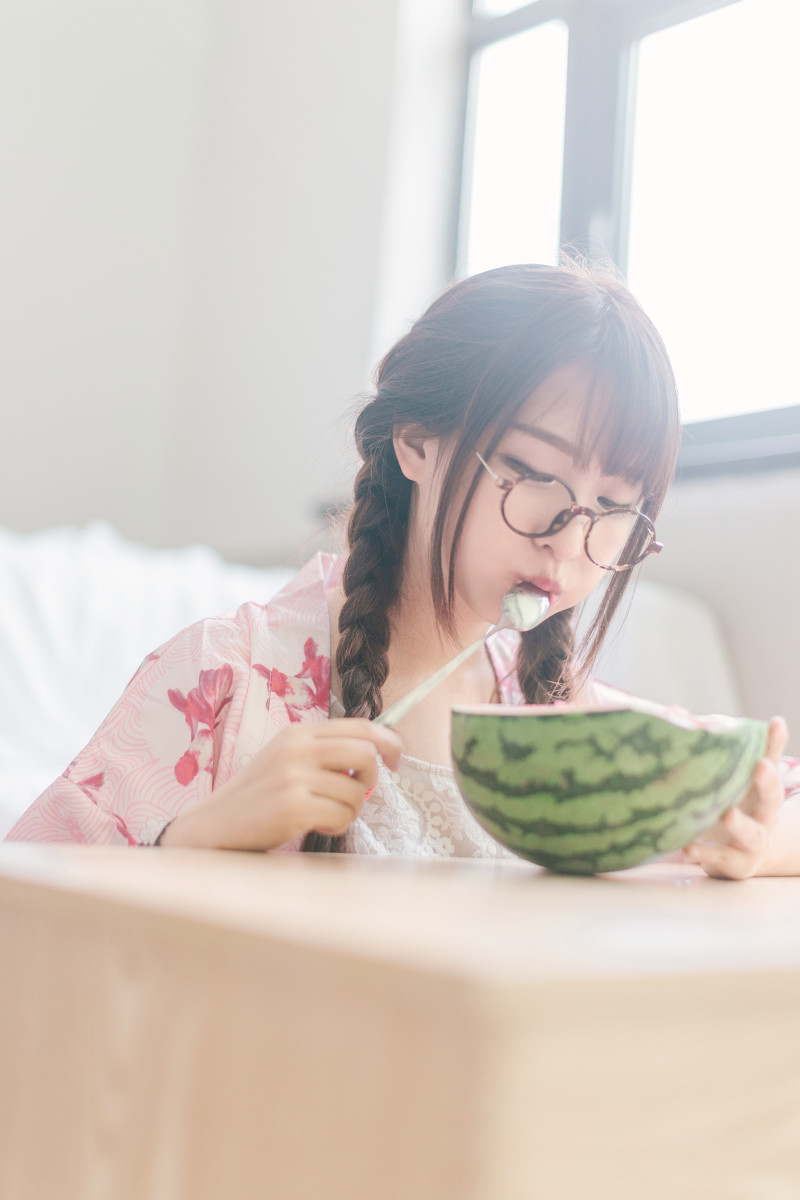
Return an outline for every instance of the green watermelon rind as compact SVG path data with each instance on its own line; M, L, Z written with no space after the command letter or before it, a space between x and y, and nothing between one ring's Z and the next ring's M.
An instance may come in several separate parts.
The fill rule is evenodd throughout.
M766 751L767 723L743 718L719 730L680 727L653 714L624 710L596 710L589 715L551 710L546 716L480 713L454 710L452 717L452 753L456 780L466 803L480 824L500 843L530 861L560 873L593 874L632 867L679 849L708 829L746 792L753 767Z

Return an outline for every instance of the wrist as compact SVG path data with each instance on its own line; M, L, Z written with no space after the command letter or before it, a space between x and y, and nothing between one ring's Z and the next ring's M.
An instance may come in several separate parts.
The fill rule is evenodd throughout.
M167 848L174 847L208 849L217 847L208 818L202 810L190 809L171 820L163 829L157 840L157 845Z

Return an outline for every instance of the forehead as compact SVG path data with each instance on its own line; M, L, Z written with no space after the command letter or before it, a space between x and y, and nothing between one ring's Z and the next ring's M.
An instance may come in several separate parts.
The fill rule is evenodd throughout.
M606 475L619 477L623 473L610 469L614 458L608 427L603 418L610 401L587 371L575 367L565 367L552 374L521 404L509 428L533 435L572 459L580 469L598 471Z
M514 424L538 427L548 429L573 446L578 446L589 383L586 376L571 368L564 368L551 375L523 402L516 415Z

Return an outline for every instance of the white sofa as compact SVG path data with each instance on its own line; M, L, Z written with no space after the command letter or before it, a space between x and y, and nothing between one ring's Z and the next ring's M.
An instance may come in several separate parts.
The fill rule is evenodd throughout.
M0 530L0 836L88 740L145 655L179 629L204 616L229 610L249 599L266 600L292 572L289 568L258 569L227 562L206 546L162 550L131 543L100 521L81 529L63 528L27 535ZM741 712L740 698L718 621L705 605L683 592L639 583L627 622L616 619L596 673L611 683L662 702L680 704L696 712Z

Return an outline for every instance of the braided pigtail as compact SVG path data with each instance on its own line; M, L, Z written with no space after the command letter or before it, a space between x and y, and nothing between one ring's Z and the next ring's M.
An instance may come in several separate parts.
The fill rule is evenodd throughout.
M544 704L559 700L569 700L575 685L572 664L574 649L574 636L571 610L554 614L550 619L521 636L517 660L517 671L520 687L528 704Z
M348 524L349 556L343 573L343 590L346 598L339 619L340 636L336 658L345 716L374 718L382 711L381 689L387 677L390 634L389 612L398 594L412 485L402 474L390 440L387 453L371 453L356 478L355 501Z
M390 640L390 610L398 594L410 503L411 485L401 471L394 452L391 436L373 439L357 427L359 445L365 453L365 460L356 478L354 504L349 517L347 536L349 552L343 575L343 590L346 598L339 617L339 638L336 661L345 716L373 719L382 711L381 689L388 674L388 652ZM344 838L326 836L313 831L304 838L303 851L336 852L344 849ZM369 409L361 414L364 419L370 413Z

